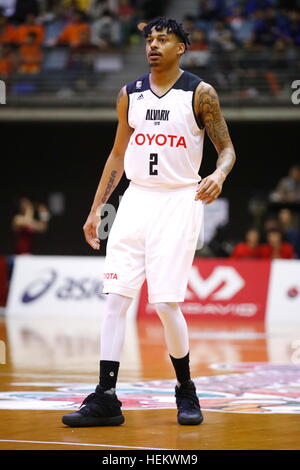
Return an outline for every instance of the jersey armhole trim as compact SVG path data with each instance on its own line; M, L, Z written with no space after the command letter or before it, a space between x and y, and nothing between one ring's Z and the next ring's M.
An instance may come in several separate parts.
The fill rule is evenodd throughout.
M128 91L128 87L126 84L126 91L128 99L127 110L127 121L129 127L129 109L130 99L130 95Z
M202 130L204 129L204 126L200 118L196 115L194 103L196 92L197 86L196 86L193 92L192 99L192 105L193 113L194 117L199 129Z

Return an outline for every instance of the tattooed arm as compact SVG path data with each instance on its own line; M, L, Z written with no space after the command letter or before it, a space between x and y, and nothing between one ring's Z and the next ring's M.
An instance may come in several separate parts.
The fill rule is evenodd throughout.
M218 97L216 92L212 86L202 81L198 86L195 98L195 110L203 124L207 133L215 148L218 154L218 158L216 164L216 170L210 175L202 180L197 190L195 199L203 200L207 204L213 202L221 193L223 184L227 176L233 168L236 159L235 152L228 130L227 126L221 111Z
M93 249L98 250L100 249L100 241L97 235L97 228L100 222L101 208L107 201L118 184L124 172L124 155L133 129L129 127L127 120L127 115L128 99L125 87L120 90L117 101L118 126L113 147L105 165L94 199L89 216L88 217L83 228L86 241Z

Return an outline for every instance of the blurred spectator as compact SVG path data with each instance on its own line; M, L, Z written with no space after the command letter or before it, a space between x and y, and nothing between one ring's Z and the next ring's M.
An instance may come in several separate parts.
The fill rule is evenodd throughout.
M269 53L268 65L267 69L264 73L271 94L276 95L281 92L286 84L286 77L282 75L282 70L287 70L289 66L289 61L288 57L286 44L283 39L277 39L272 49Z
M233 33L233 37L238 44L242 45L246 41L250 40L252 37L254 26L254 22L251 17L247 17L243 14L241 6L233 8L231 15L227 17L227 22L231 29Z
M28 15L32 15L36 18L38 16L40 12L39 1L37 0L16 0L16 3L14 15L11 18L12 21L19 23L23 23L25 22Z
M0 0L0 9L2 14L6 17L11 17L14 15L16 7L16 0Z
M224 20L219 20L214 23L213 28L209 31L208 36L211 52L212 50L212 61L210 65L212 66L214 73L214 81L217 87L218 86L223 90L232 90L236 74L236 65L235 56L236 46L232 32L225 22Z
M86 32L90 33L90 26L86 20L86 16L81 10L75 10L72 16L72 22L65 27L59 36L52 44L54 45L64 43L72 47L76 47L81 44L82 32Z
M224 17L228 22L228 19L236 16L239 17L242 15L243 11L243 7L244 1L238 0L232 0L226 1L222 0L223 4L223 8L222 12Z
M101 18L105 11L109 10L110 12L115 13L117 10L118 4L118 0L91 0L89 6L87 10L87 13L92 20L96 20L100 18Z
M270 0L247 0L246 3L245 9L245 13L248 15L254 13L258 10L265 10L270 7L271 7L273 2Z
M274 192L271 193L270 196L271 201L276 202L291 202L300 203L300 165L295 163L289 170L288 175L280 180Z
M281 230L275 228L268 231L266 235L267 243L261 245L261 257L267 259L276 259L278 258L283 259L295 259L295 254L293 246L290 243L283 241L283 236Z
M281 229L286 240L293 245L294 250L298 258L300 258L300 233L296 219L294 215L290 209L286 208L282 208L278 213L278 217Z
M135 11L128 0L119 0L119 5L117 10L117 14L121 25L121 28L122 40L124 44L127 44L131 33L133 32L134 27L133 23Z
M255 97L259 92L257 88L257 85L260 81L262 62L260 59L257 45L253 44L252 40L246 40L243 45L243 50L238 52L236 68L235 69L238 77L239 87L239 93L241 97Z
M29 15L26 15L25 23L21 25L16 28L16 42L20 45L27 43L27 38L30 33L34 33L35 35L35 42L38 44L42 44L42 43L44 39L44 26L40 24L37 24L36 20L36 16L32 14L27 14Z
M281 34L279 26L277 19L276 11L274 8L270 8L265 11L261 9L255 12L254 33L254 42L259 45L265 47L272 46L278 38L280 38Z
M79 44L71 50L69 58L68 69L78 72L89 72L93 71L95 58L98 53L98 46L95 46L91 41L90 34L90 30L81 30L79 38ZM80 76L80 73L79 76L73 75L77 80Z
M198 16L200 20L209 21L213 21L217 19L222 19L226 14L225 2L221 0L199 0L198 4L199 6L199 11Z
M43 55L41 47L37 42L36 33L32 32L27 35L27 39L25 44L21 45L19 52L19 65L18 72L22 74L35 74L40 72L42 60L43 60Z
M0 43L11 43L15 42L15 35L16 31L14 26L8 22L8 20L5 16L0 13Z
M203 31L198 29L193 31L190 38L191 44L182 59L183 66L188 67L196 66L199 67L207 67L210 57L210 53L208 49L208 44L206 40L205 35Z
M269 215L266 219L263 224L263 233L265 234L271 230L280 230L280 223L278 217L274 215Z
M65 3L60 1L58 6L57 6L54 11L56 17L57 13L61 14L64 20L65 25L70 23L73 21L73 17L74 13L78 10L81 11L76 7L76 3L74 1Z
M220 52L223 51L233 51L236 47L236 46L232 32L228 26L225 21L219 20L215 22L215 23L212 29L209 34L209 38L211 45L213 49Z
M278 70L282 70L287 69L289 65L286 42L281 38L282 39L277 39L272 50L270 58L270 64L269 66L273 69Z
M198 29L194 31L193 30L191 37L191 45L189 46L189 50L193 51L197 50L198 51L208 50L208 44L204 31Z
M290 42L296 45L300 45L300 11L298 10L293 10L289 12L288 13L288 21L286 26L287 27L283 29L283 33L285 33L285 38L290 40Z
M57 13L59 16L65 9L61 1L62 0L45 0L43 4L41 5L43 6L41 14L42 18L48 20L52 20L56 17Z
M90 0L62 0L62 3L65 8L70 8L75 10L77 9L82 11L86 11L89 6L90 2Z
M50 215L46 206L40 203L34 205L33 202L26 198L20 198L18 205L17 214L13 217L12 224L12 229L15 234L15 243L14 254L31 254L34 250L34 246L36 238L36 234L45 232L48 227L48 223Z
M101 48L107 48L112 46L116 46L120 45L121 39L121 35L120 24L113 13L108 10L104 10L102 17L92 23L91 28L91 42Z
M3 79L8 79L12 75L15 70L16 64L16 56L13 49L11 45L6 43L2 44L0 42L0 78Z
M118 14L120 17L124 16L126 20L128 19L127 14L130 18L134 13L135 11L132 5L131 4L130 0L118 0L118 5L117 10Z
M61 6L62 5L53 5L50 9L44 12L42 19L45 28L45 32L44 45L47 46L51 46L56 40L66 25L65 13Z
M197 29L197 22L195 17L191 15L186 15L183 19L182 23L185 30L190 34L195 30Z
M232 258L240 259L251 258L260 258L261 254L260 243L260 233L258 229L254 228L251 228L245 232L245 241L237 244L234 248L231 254Z

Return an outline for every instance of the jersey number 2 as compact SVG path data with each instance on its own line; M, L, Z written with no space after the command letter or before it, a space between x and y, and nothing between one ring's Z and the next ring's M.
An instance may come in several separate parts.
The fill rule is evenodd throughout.
M152 153L150 154L149 167L149 174L152 175L157 175L158 173L158 169L153 167L158 164L158 154L156 153Z

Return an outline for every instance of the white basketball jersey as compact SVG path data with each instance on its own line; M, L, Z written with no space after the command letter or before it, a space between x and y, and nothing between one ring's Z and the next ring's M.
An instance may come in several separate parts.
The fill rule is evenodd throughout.
M124 163L126 177L134 183L148 187L154 187L177 188L197 184L201 179L198 173L200 168L203 150L204 132L203 126L198 122L194 111L193 100L196 88L202 79L191 73L184 71L170 90L160 97L151 90L148 74L131 83L126 86L129 101L128 108L128 123L134 130L126 150Z

